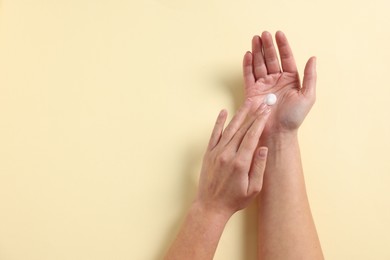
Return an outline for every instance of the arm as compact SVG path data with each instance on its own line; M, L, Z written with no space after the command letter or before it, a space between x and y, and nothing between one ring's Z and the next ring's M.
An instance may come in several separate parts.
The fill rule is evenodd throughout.
M176 238L165 257L166 260L183 259L193 260L197 259L202 260L213 259L220 237L229 218L237 211L246 207L249 203L261 190L267 154L267 147L261 147L257 148L258 142L266 121L270 113L270 109L265 105L261 105L255 111L250 111L252 104L248 100L239 110L227 127L223 130L227 115L225 110L220 112L211 136L207 150L204 156L197 195Z
M312 216L306 192L297 135L296 133L274 136L266 141L272 148L269 149L270 154L266 170L268 178L266 178L264 188L259 200L259 225L258 229L259 235L259 259L306 259L310 260L323 259L321 248Z
M225 226L230 216L223 213L211 211L207 210L204 206L198 203L193 203L193 204L188 212L184 222L174 242L166 255L165 260L198 259L212 259Z
M282 32L276 32L276 40L281 60L281 69L271 35L265 31L261 37L255 36L252 41L252 52L245 53L243 65L246 95L261 103L267 93L275 93L278 100L266 125L260 141L261 145L265 145L269 148L269 152L263 190L259 197L258 232L258 257L263 260L270 259L308 259L312 260L323 259L322 251L311 212L306 192L297 134L299 127L315 102L315 90L316 80L315 57L310 58L306 65L302 87L291 50L286 38Z

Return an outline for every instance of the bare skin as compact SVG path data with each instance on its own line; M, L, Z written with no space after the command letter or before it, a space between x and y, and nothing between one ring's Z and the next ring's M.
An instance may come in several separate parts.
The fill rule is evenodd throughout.
M315 101L316 71L316 58L309 58L305 68L302 86L291 50L283 32L277 32L275 37L281 60L281 67L271 36L267 31L260 36L255 36L252 41L252 52L245 53L243 65L246 101L226 128L223 130L227 115L223 109L218 117L203 162L200 178L198 193L175 240L165 256L165 260L182 259L212 259L226 223L234 213L246 207L252 199L262 191L259 198L258 258L262 260L273 259L308 259L313 260L324 259L309 205L304 180L298 140L298 130ZM275 93L278 99L272 110L262 103L267 93Z
M244 208L258 195L261 190L268 149L264 147L257 147L261 135L266 122L270 114L270 108L263 104L252 110L253 105L252 101L248 99L233 118L227 127L223 130L227 115L225 110L220 112L211 136L208 147L204 156L197 195L175 240L165 256L165 260L184 259L197 260L204 260L213 259L218 243L227 222L234 213Z
M269 150L263 190L259 196L258 229L258 259L265 260L270 259L274 260L281 259L308 259L312 260L324 259L307 197L298 141L298 129L315 102L316 86L316 57L311 57L307 62L302 83L301 83L295 61L287 39L283 33L279 31L275 36L281 62L280 64L271 34L264 31L261 36L255 36L252 40L252 51L245 54L243 64L243 69L246 97L252 99L255 105L263 102L265 96L269 93L275 93L278 99L268 120L260 141L260 145L267 146Z

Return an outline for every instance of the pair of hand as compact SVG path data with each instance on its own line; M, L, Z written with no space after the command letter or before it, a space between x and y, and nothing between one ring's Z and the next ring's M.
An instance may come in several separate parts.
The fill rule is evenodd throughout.
M200 182L196 202L207 210L216 212L230 216L237 211L246 207L249 203L261 190L267 155L267 147L261 147L258 143L267 143L267 139L283 134L296 133L299 127L310 110L315 101L316 69L316 62L315 57L309 58L305 68L302 86L293 55L285 35L279 30L275 36L280 58L280 64L270 32L263 32L261 36L254 36L252 40L252 51L245 54L243 61L243 71L246 100L226 128L224 129L227 114L226 110L221 111L215 124L203 162L200 178ZM264 98L268 93L274 93L278 98L277 102L272 108L263 104Z

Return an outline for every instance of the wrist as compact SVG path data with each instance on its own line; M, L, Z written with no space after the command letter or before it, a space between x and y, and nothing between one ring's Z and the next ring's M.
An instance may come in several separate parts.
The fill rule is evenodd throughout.
M205 204L198 201L194 201L191 206L190 210L190 214L197 216L198 218L210 223L211 224L222 225L224 226L233 214L231 212L213 207L207 206Z
M287 149L291 148L291 144L292 145L298 144L298 130L292 130L294 131L289 131L279 132L273 133L263 137L261 141L262 145L266 146L270 149L275 150L280 150Z

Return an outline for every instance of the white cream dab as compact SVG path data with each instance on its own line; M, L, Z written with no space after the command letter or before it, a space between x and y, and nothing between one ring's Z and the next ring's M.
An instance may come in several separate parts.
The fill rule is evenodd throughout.
M276 103L277 99L276 95L272 93L271 93L267 95L264 100L264 103L270 106L274 105Z

